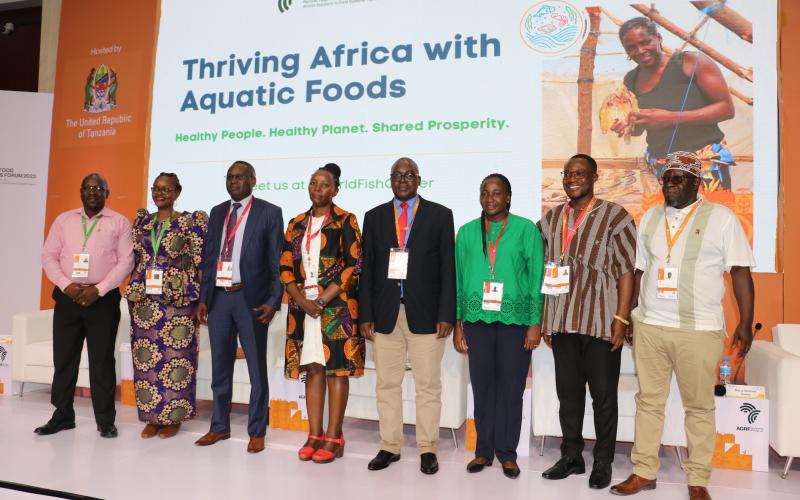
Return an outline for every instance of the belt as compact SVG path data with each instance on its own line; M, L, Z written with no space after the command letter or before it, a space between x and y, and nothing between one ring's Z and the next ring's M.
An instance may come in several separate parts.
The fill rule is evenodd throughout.
M402 304L406 304L405 303L404 297L401 297L400 299L400 303Z
M217 288L229 293L234 292L236 292L242 290L243 286L243 284L239 283L226 287L217 287Z

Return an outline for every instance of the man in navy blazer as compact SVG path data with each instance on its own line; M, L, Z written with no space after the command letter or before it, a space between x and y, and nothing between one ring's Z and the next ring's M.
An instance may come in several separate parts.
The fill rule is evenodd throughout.
M268 202L254 197L251 192L257 180L254 166L244 161L235 161L227 171L226 188L232 199L214 207L211 211L203 254L201 290L197 312L200 322L208 325L212 359L213 412L210 431L194 443L200 446L207 446L230 437L230 414L232 395L233 371L237 347L237 333L245 354L251 385L248 420L249 441L247 451L254 454L263 450L268 417L268 387L266 359L268 324L281 306L282 288L279 278L279 261L283 240L282 209Z
M441 410L441 366L446 338L451 332L455 321L456 297L454 238L455 233L452 210L421 197L417 193L421 178L417 164L410 158L400 158L393 164L390 175L393 199L370 210L365 214L362 245L363 261L359 292L359 326L362 336L374 342L374 356L377 379L376 393L381 440L380 451L368 465L368 470L381 470L398 460L403 442L402 383L405 373L407 354L410 359L416 390L416 434L421 472L432 475L438 471L437 451Z

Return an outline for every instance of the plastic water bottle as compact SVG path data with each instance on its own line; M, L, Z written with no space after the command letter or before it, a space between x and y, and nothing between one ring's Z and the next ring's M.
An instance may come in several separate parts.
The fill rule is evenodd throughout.
M726 385L730 384L731 380L730 381L731 373L731 368L729 364L729 358L725 357L720 367L720 385Z

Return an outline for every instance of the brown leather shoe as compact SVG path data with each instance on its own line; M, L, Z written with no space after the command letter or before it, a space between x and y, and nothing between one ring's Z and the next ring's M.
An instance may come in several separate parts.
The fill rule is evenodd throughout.
M631 474L625 481L610 488L610 493L621 496L626 496L635 494L645 490L651 490L656 488L656 480L649 480L635 474Z
M222 434L211 431L208 432L194 443L199 446L207 446L212 445L222 440L226 440L230 438L230 433L226 433Z
M147 423L146 425L140 434L142 438L147 439L151 438L155 436L159 433L161 426L156 424L151 423Z
M175 424L167 425L161 428L161 430L159 434L159 438L166 439L173 437L177 434L180 428L181 424Z
M265 439L262 435L261 437L250 437L250 439L247 448L247 453L259 453L265 449L265 445L264 443Z
M711 500L711 497L706 487L698 486L688 486L689 496L690 500Z

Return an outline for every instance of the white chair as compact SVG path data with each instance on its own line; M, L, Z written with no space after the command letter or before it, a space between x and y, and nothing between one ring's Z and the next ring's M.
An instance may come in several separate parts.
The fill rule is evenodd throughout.
M543 454L546 436L563 437L558 416L560 404L556 393L553 351L544 345L533 351L533 411L532 426L533 434L540 437L540 455ZM625 344L621 356L621 370L618 388L618 418L617 441L634 442L636 405L634 397L638 390L638 383L631 349ZM687 446L684 428L684 413L676 379L673 375L665 410L664 430L662 436L662 445L674 446L678 459L683 461L679 448ZM591 400L587 385L583 433L583 438L596 439Z
M12 367L12 379L21 383L20 392L22 398L25 382L52 384L54 371L53 352L53 333L52 329L53 315L53 309L14 314L12 321L12 340L13 344ZM117 383L120 383L121 371L120 360L121 356L117 355L121 343L130 341L130 319L126 301L122 300L120 304L121 316L117 332L115 350ZM89 379L88 356L84 342L79 368L77 387L90 388Z
M449 428L457 449L458 443L455 431L465 423L467 406L467 385L469 381L467 358L455 350L449 337L445 344L445 349L442 365L442 408L439 427ZM378 421L378 415L376 401L376 374L372 349L374 344L368 341L366 349L365 372L363 377L351 379L349 399L345 415L350 417ZM404 424L416 425L415 387L412 372L407 370L402 383L403 420Z
M800 413L800 401L796 384L800 381L800 324L778 324L773 329L773 342L755 340L746 360L746 379L748 384L766 387L766 395L770 402L770 430L769 441L771 446L779 455L787 457L782 477L786 478L794 457L800 456L800 427L796 424Z

